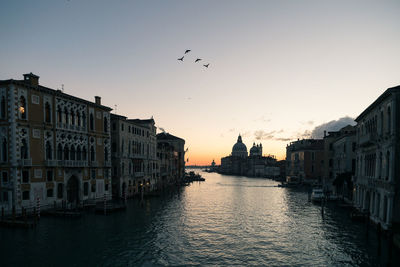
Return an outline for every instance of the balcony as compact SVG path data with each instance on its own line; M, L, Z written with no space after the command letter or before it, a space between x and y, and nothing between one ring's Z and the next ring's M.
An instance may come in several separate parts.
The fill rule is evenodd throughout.
M366 133L368 134L361 135L359 138L359 145L362 146L367 146L371 145L376 144L377 140L377 134L375 133Z
M32 166L32 159L20 159L19 161L19 165L22 166Z
M45 160L45 165L48 166L53 167L58 166L58 160Z
M99 165L98 161L89 161L89 165L92 167L99 167Z
M71 167L86 167L88 165L87 162L88 161L78 160L58 160L57 163L58 166Z
M144 172L135 172L134 175L135 178L139 177L143 177L144 176Z

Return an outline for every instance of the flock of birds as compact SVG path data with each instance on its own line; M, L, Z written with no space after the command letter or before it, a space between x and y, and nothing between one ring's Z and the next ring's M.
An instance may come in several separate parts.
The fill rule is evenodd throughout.
M180 58L176 59L183 62L184 60L185 55L190 52L192 51L188 49L184 52L184 55ZM196 60L194 62L196 63L202 60L201 58L196 58ZM211 63L206 63L208 64L203 64L204 67L208 68L210 64Z

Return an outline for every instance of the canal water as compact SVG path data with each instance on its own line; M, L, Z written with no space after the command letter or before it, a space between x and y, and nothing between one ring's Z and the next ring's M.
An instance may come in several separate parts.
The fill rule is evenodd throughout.
M267 179L226 176L213 173L202 173L207 182L197 182L160 197L146 200L143 207L135 200L129 201L127 211L106 216L87 213L79 219L42 218L35 229L8 229L0 228L0 266L7 266L188 266L192 265L215 266L351 266L399 266L399 256L384 238L378 238L374 230L362 223L355 223L350 220L347 211L334 205L328 205L322 218L320 206L309 203L306 190L277 187L277 182Z

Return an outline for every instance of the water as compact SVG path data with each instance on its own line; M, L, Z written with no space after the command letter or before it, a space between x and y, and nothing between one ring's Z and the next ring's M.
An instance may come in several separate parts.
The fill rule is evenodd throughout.
M159 198L147 199L144 207L139 206L137 201L130 200L127 211L105 216L93 214L86 214L79 219L43 218L35 229L8 229L0 228L0 258L1 266L139 266L190 265L247 266L251 265L286 266L385 266L389 263L393 266L399 266L399 256L389 248L386 240L378 237L373 229L368 230L364 224L351 222L346 211L333 205L326 207L324 217L321 216L320 206L309 203L307 193L303 190L276 187L277 183L272 180L219 175L214 173L204 173L207 182L193 184Z

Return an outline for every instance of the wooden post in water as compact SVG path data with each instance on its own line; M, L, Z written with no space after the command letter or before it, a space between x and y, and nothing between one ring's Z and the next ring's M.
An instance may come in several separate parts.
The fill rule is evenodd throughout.
M41 198L37 197L37 203L36 201L37 211L37 216L39 220L40 218L40 199Z

